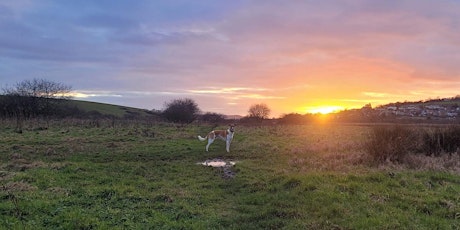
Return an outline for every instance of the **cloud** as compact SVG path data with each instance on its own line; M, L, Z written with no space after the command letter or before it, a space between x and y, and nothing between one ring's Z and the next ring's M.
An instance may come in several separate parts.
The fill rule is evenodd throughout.
M362 92L363 95L376 98L381 98L388 97L388 94L387 93L371 92Z
M202 89L188 90L192 95L197 94L195 95L211 96L223 98L231 100L230 104L235 104L237 100L246 99L262 99L266 100L277 99L282 99L286 97L275 96L259 93L253 93L256 92L265 92L269 89L261 88L249 88L241 87L225 88L209 87L211 88Z
M71 93L70 92L69 96L79 99L84 99L98 97L122 97L122 95L120 94L116 94L112 92L102 91L75 91Z
M268 100L273 99L283 99L286 97L280 96L275 96L271 94L274 92L268 92L271 90L264 88L257 88L237 87L223 88L213 87L209 87L204 89L196 89L188 90L191 94L206 95L212 95L225 98L234 100L247 99L264 99ZM253 93L255 92L262 92L260 93Z
M156 92L140 91L127 91L123 90L117 91L95 90L77 90L73 92L70 96L77 98L81 98L86 99L86 98L107 97L113 97L138 98L155 96L162 95L169 95L178 96L189 95L185 92L162 91L158 92L157 90Z
M261 88L257 88L237 87L223 88L215 87L208 87L201 89L197 89L187 90L191 93L202 94L238 94L243 92L254 91L266 91L269 89Z

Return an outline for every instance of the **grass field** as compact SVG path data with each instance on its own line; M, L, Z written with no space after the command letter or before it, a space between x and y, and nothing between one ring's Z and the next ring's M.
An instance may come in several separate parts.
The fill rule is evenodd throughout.
M15 133L13 127L4 122L0 131L0 228L9 229L460 229L460 175L455 167L420 168L396 164L372 165L363 149L363 143L369 135L370 126L325 125L257 127L237 127L230 153L225 153L225 142L215 141L208 154L204 151L205 143L197 140L196 135L204 135L213 127L204 125L183 127L166 124L129 124L112 127L70 126L53 125L47 130L29 130L21 134ZM204 166L198 163L215 158L237 162L234 167L224 169ZM225 176L229 169L234 177ZM455 161L459 156L450 156Z

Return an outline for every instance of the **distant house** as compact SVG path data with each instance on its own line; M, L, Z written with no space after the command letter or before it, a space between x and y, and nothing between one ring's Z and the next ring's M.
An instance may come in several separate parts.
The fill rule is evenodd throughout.
M385 108L387 108L387 110L397 111L395 110L399 109L395 106L390 106Z

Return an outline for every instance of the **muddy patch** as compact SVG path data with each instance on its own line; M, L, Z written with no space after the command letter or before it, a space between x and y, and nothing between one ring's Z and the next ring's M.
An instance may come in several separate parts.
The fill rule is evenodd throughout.
M235 177L236 176L236 172L234 170L234 166L236 165L236 161L229 161L221 159L213 159L209 160L205 160L207 161L197 163L197 165L201 165L205 166L210 167L221 169L222 173L222 178L227 179L231 179Z

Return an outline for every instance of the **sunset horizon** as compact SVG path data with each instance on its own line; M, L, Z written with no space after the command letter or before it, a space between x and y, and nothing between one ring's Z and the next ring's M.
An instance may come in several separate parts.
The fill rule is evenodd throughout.
M265 103L271 110L270 118L290 113L318 113L325 114L362 107L370 103L373 107L395 102L427 100L431 98L449 98L460 94L460 37L458 33L460 25L460 2L454 1L329 1L302 1L288 2L273 0L260 2L246 1L219 2L213 1L139 1L127 3L123 1L76 2L20 0L0 3L0 27L4 33L0 34L0 87L4 88L25 80L41 78L69 85L73 88L74 99L119 105L151 110L162 110L166 102L182 98L193 99L202 111L245 116L251 104Z

